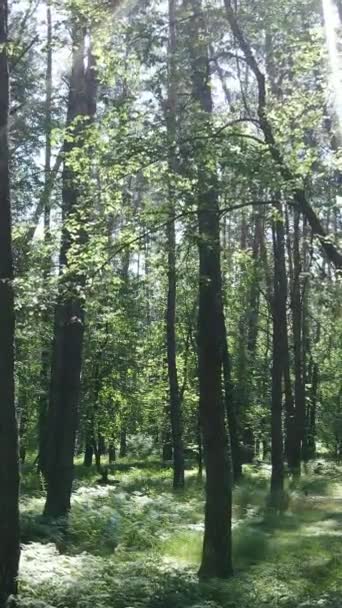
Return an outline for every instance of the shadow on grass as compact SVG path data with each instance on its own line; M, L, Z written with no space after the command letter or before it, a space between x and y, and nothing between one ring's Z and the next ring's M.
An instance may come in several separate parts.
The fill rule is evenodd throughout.
M80 490L66 530L45 520L34 510L23 514L23 542L55 543L59 551L69 558L80 560L85 551L90 560L98 560L94 569L80 574L69 595L52 599L59 605L90 607L107 593L105 606L124 608L129 605L135 608L245 608L278 605L278 597L283 597L282 605L291 608L310 598L319 599L323 594L342 586L342 539L338 532L342 519L339 505L329 494L330 479L309 476L288 484L289 494L288 511L278 512L265 508L269 485L267 477L248 472L234 490L234 516L233 545L236 576L227 582L198 583L195 575L200 559L202 540L203 483L194 475L188 475L184 492L172 492L172 470L161 466L160 461L132 462L115 464L110 474L122 480L118 489L97 489L95 481L98 476L95 468L87 469L80 464L76 465L77 484L85 487ZM42 596L50 600L49 592L42 590Z

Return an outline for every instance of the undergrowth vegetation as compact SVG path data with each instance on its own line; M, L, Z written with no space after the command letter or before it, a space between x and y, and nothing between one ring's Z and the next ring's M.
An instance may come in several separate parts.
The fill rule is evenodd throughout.
M99 485L95 474L78 466L70 521L50 522L42 519L43 493L31 466L24 473L24 494L21 507L22 531L22 551L20 585L21 604L28 607L51 606L58 608L253 608L281 606L287 608L319 606L340 607L340 591L342 587L342 488L339 484L341 469L332 465L321 468L313 465L301 479L289 481L283 512L275 512L267 506L269 469L266 465L246 467L244 479L234 491L233 525L235 576L227 581L198 582L196 574L200 557L203 529L203 485L192 470L188 471L185 494L171 492L171 470L152 462L127 463L115 469L116 485Z

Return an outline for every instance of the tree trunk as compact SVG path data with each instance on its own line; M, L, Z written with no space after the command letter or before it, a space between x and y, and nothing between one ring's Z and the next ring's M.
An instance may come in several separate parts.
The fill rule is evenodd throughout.
M114 443L110 443L109 445L108 452L108 460L109 464L113 464L116 460L116 449Z
M122 425L120 433L120 439L119 458L123 458L127 456L127 429L125 421Z
M68 257L73 246L83 247L87 238L83 226L83 219L79 216L80 194L79 177L68 162L68 157L78 148L82 147L84 139L84 123L76 120L82 116L92 120L95 113L96 95L95 76L90 51L87 74L84 65L85 43L85 33L84 24L75 17L73 31L73 55L69 97L67 123L70 134L64 143L64 158L62 198L63 224L60 257L61 280L55 314L51 383L47 423L48 446L46 479L47 483L47 494L44 515L51 517L66 516L69 510L73 478L73 464L78 413L84 327L84 302L78 291L84 287L85 276L77 271L68 272ZM76 234L69 232L68 223L72 217L79 227Z
M93 439L92 435L88 432L86 434L86 439L84 455L84 461L83 463L85 467L90 467L92 466L93 458L94 454Z
M282 359L285 400L285 452L287 463L290 469L293 470L295 466L295 437L296 433L295 424L295 406L294 402L290 371L290 359L288 329L287 302L288 298L288 287L286 261L285 230L287 225L281 204L277 206L278 218L276 222L277 245L278 259L278 268L281 297L281 308L280 312L282 320Z
M170 405L170 418L173 448L173 485L175 489L184 487L184 457L181 404L181 397L179 387L176 355L177 351L176 338L176 258L175 213L175 191L173 183L177 169L177 160L175 155L177 98L176 83L176 17L175 0L169 0L169 33L168 56L168 104L166 117L168 140L169 197L167 233L168 267L168 289L166 318L167 352Z
M295 429L294 472L300 475L302 452L302 447L304 438L305 416L305 390L304 375L302 353L302 340L303 334L302 319L302 303L300 281L300 276L302 269L299 244L300 238L299 213L295 209L294 216L293 255L293 279L291 303L292 313L293 338L294 354L295 390Z
M271 460L272 464L271 487L271 495L276 505L283 490L284 478L283 449L282 412L282 381L284 366L284 346L285 344L284 335L286 328L284 325L284 313L286 316L286 292L284 292L283 275L284 266L282 261L283 249L283 225L281 220L275 220L272 227L273 239L274 265L274 286L272 302L273 334L273 353L272 376L271 415Z
M7 49L8 37L7 22L8 8L6 0L0 0L0 303L0 467L0 608L4 608L9 596L17 592L17 577L20 551L19 538L19 518L18 503L19 483L18 438L14 391L14 321L13 266L11 232L11 215L9 169L8 130L9 96L9 82Z
M101 451L98 444L95 441L94 443L94 447L95 463L96 469L100 474L101 472Z
M261 245L263 228L261 218L259 214L256 214L255 219L255 230L252 249L253 265L253 277L249 295L247 344L247 348L249 356L249 361L253 363L256 349L258 333L258 329L259 307L260 303L259 276L258 266L260 249Z
M47 420L49 381L51 342L47 334L51 310L46 309L42 315L42 328L43 332L42 341L40 382L40 392L38 412L38 469L46 476L46 452L47 448L46 435L47 431L46 426ZM45 177L44 192L48 193L48 188L51 177L51 141L52 121L51 122L52 106L52 24L50 0L47 0L47 58L46 81L45 120ZM46 245L48 245L50 230L50 197L46 194L44 197L44 240ZM43 276L45 284L48 280L51 269L51 259L49 251L44 264Z
M18 422L19 430L19 455L20 463L23 464L25 463L26 455L26 435L28 419L28 414L27 407L28 405L25 400L24 404L22 403Z
M229 431L230 435L230 441L232 456L233 479L236 483L242 476L242 460L240 447L238 418L234 401L234 394L231 376L231 362L228 348L225 324L223 318L223 373L224 387L225 405Z
M173 449L171 439L171 434L169 430L167 430L164 435L164 439L162 449L162 456L163 462L167 462L172 460L173 458Z
M222 328L223 308L220 257L220 234L216 170L206 156L208 151L197 143L194 151L197 170L197 191L199 236L198 240L199 256L199 304L198 337L200 413L205 455L206 481L205 527L202 560L199 572L200 578L217 577L224 578L232 574L231 547L231 464L229 460L228 439L225 423L225 415L222 391L222 373L223 341ZM205 23L200 0L187 2L191 11L189 48L191 61L192 95L195 105L199 107L200 114L196 117L210 128L212 106L209 65Z
M201 428L200 413L198 410L197 436L198 454L198 476L199 480L202 480L203 476L203 448L202 433Z

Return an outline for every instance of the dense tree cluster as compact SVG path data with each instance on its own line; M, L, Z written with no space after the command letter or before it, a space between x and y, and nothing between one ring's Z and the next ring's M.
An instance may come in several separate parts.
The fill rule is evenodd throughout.
M105 482L109 471L103 466L129 454L130 449L154 452L173 464L173 488L182 491L186 461L196 458L200 475L206 473L205 532L199 577L227 577L232 574L231 529L232 491L246 463L265 458L271 461L270 502L276 510L283 500L285 475L300 476L302 464L315 457L317 445L340 458L342 454L341 311L341 170L340 126L329 83L330 70L321 4L315 0L237 0L142 0L128 3L82 0L0 1L0 608L15 591L19 559L19 482L18 437L21 462L33 454L46 493L45 518L65 518L70 510L75 458L83 457L85 466L96 465ZM337 28L341 2L330 2Z

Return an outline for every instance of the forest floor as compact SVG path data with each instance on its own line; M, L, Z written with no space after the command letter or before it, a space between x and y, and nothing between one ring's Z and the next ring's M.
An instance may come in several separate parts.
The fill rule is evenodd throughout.
M138 463L123 460L115 467L114 478L120 480L120 485L97 486L97 473L77 464L75 490L67 534L57 525L48 525L41 516L44 501L38 476L30 466L25 467L22 488L22 545L20 591L23 606L67 608L243 608L281 607L286 608L342 607L342 468L331 464L313 465L299 481L288 483L288 503L284 512L275 514L266 507L270 470L267 465L245 467L244 479L234 490L233 527L235 576L229 580L199 583L196 574L199 565L203 528L203 484L198 481L195 470L188 470L185 493L173 493L171 489L171 470L149 460Z

